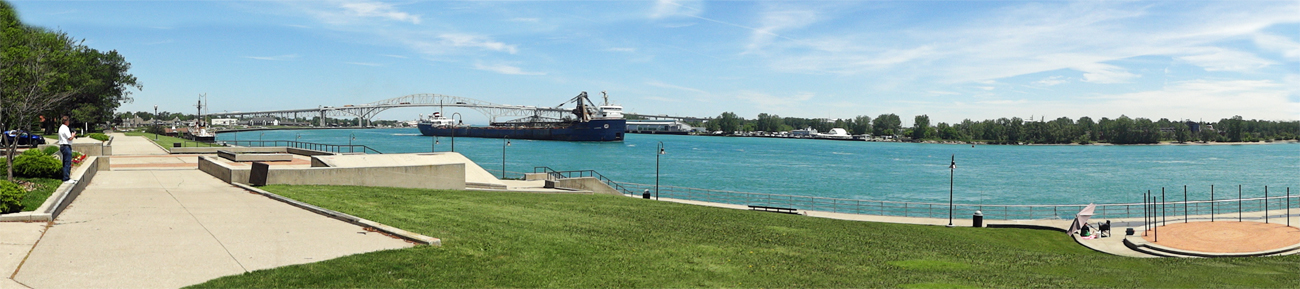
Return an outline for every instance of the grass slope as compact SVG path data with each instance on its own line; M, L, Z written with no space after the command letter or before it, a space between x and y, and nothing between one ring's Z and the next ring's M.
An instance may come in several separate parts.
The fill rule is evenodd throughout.
M185 147L216 147L220 145L199 142L168 136L154 135L156 134L141 132L135 132L127 131L122 134L129 136L141 136L145 137L161 146L165 149L170 150L173 146L174 143L181 143Z
M354 255L320 262L258 271L215 279L192 287L614 287L914 287L919 288L998 287L1300 287L1300 256L1230 259L1140 259L1111 256L1084 249L1060 232L1041 230L960 228L845 221L781 214L703 207L612 196L566 195L321 186L267 186L268 191L426 235L442 238L443 247L427 246Z

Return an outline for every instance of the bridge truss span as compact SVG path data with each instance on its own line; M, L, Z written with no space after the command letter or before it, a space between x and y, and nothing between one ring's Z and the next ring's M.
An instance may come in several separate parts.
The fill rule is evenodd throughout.
M207 114L212 117L232 117L239 118L272 117L297 119L301 116L311 117L319 116L322 126L325 118L330 117L356 117L364 122L366 126L378 113L395 108L422 107L459 107L468 108L479 112L488 117L490 122L496 122L498 117L536 117L558 119L570 118L572 113L570 109L561 108L498 104L471 98L428 93L423 93L391 98L359 105L321 106L316 108L244 112L228 112Z

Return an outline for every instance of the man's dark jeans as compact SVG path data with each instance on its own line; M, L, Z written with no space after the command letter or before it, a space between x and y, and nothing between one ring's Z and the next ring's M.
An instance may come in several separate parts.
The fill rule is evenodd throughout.
M62 175L62 180L66 181L70 180L70 172L72 161L72 150L70 145L60 145L60 151L62 158L63 162Z

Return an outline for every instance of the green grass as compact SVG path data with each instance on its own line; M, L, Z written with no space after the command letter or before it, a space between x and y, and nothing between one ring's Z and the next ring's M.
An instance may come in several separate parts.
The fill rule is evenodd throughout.
M315 263L283 267L218 278L192 287L250 288L275 287L339 288L444 287L849 287L958 288L965 287L1249 287L1300 288L1300 256L1215 259L1143 259L1112 256L1085 249L1058 231L1017 229L960 228L846 221L793 215L703 207L614 196L568 195L319 186L266 186L267 191L441 239L443 247L426 246L353 255Z
M168 136L156 135L151 133L139 132L129 132L121 132L128 136L140 136L145 137L163 147L164 149L169 150L172 148L174 143L182 143L184 147L220 147L220 145L199 142Z
M62 184L62 180L55 178L14 178L17 180L32 182L36 184L36 188L25 195L21 202L23 206L23 211L33 211L39 208L54 191Z

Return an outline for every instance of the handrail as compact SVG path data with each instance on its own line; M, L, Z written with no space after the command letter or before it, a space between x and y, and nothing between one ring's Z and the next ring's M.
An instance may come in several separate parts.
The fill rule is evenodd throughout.
M304 149L342 153L357 153L355 152L381 154L383 153L365 145L340 145L319 143L305 142L289 140L233 140L229 141L219 141L223 143L239 144L246 143L250 146L266 147L269 142L273 146L281 146L282 142L283 146ZM344 151L346 147L347 152Z

